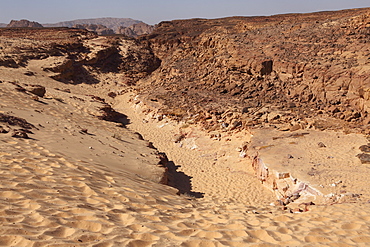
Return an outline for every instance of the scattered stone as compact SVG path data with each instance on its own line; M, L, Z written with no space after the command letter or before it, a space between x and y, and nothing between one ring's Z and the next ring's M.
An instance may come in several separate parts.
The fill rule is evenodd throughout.
M211 134L210 138L214 140L216 140L220 141L221 139L221 134L219 133L217 134Z
M241 146L239 147L238 148L238 152L240 152L239 156L242 158L243 158L247 156L247 153L249 142L243 142Z
M370 153L370 144L366 145L363 145L358 148L363 152L368 153Z
M309 203L302 203L298 205L300 206L304 206L303 212L305 212L309 211L308 206L315 205L315 203L311 202L307 202Z
M88 134L88 129L84 128L80 130L81 133Z
M39 97L37 95L33 95L32 97L31 95L31 99L35 101L39 101Z
M35 128L35 126L27 122L25 119L16 117L14 116L7 115L2 113L0 113L0 122L4 122L10 125L14 126L18 126L25 129L30 129Z
M174 135L173 142L178 143L180 143L184 138L185 140L186 135L182 133Z
M44 86L38 85L29 85L25 87L27 91L31 93L40 97L44 97L44 96L46 92L46 90Z
M146 145L148 147L153 149L157 149L155 148L153 143L148 141Z
M302 209L298 208L293 208L295 209L291 210L291 213L301 213L304 211Z
M362 153L355 156L358 157L360 160L362 164L370 164L370 154Z
M8 131L1 126L0 127L0 133L8 133Z
M326 146L324 143L320 142L318 144L319 149L320 148L325 148Z
M34 76L35 74L35 73L31 71L28 71L24 73L25 75L30 76Z
M137 137L139 140L144 140L144 137L138 132L134 132L134 133Z
M280 172L277 174L277 178L279 179L283 179L288 178L290 177L290 173L288 172Z
M292 126L291 126L289 130L293 132L294 131L296 131L302 129L302 126L300 124L296 124Z
M271 122L280 118L281 117L279 113L275 112L270 112L267 117L267 121L270 122Z
M26 92L26 89L18 85L16 85L18 86L14 89L19 92L24 92L22 93Z
M20 130L14 129L11 134L11 137L20 138L30 139L29 138L29 137L26 132L25 130L19 129Z
M108 95L109 97L114 98L118 95L117 94L113 92L109 92Z

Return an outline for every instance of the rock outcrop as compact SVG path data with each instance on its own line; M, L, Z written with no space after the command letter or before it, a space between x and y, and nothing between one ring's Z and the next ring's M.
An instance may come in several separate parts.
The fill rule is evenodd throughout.
M43 27L40 23L23 19L21 20L12 20L6 27L10 28L14 28L18 27L23 28L41 28Z

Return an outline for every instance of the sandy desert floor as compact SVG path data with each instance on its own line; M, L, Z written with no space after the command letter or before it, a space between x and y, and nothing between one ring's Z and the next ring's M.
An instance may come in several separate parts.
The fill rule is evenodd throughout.
M98 95L111 85L107 83L115 78L106 78L101 85L73 85L61 84L49 78L47 73L35 69L35 64L29 64L36 72L35 76L23 75L29 68L0 70L0 113L24 119L33 126L28 134L29 138L11 137L11 133L0 133L0 246L270 246L368 246L370 242L370 214L368 184L369 165L361 164L355 156L359 145L366 144L366 137L331 133L336 139L320 136L312 142L316 146L318 141L325 143L327 149L318 149L305 156L294 149L289 153L296 159L301 156L317 165L324 157L329 161L316 168L317 175L302 176L301 180L312 179L312 186L322 185L323 193L338 193L342 190L361 196L350 201L332 204L318 204L309 206L307 212L293 213L276 205L276 195L256 178L249 159L240 157L237 149L244 142L254 140L249 131L229 134L222 133L222 139L210 138L195 126L186 126L165 120L158 121L153 114L143 113L144 107L133 100L135 95L126 94L115 98L115 109L127 116L129 123L125 129L116 123L96 119L99 104L86 95ZM166 152L171 164L172 174L169 178L175 188L158 183L163 170L158 164L158 152ZM45 97L37 99L29 93L17 91L17 86L10 82L45 85L47 91ZM279 153L291 172L298 171L304 175L309 166L297 169L282 151L271 149L260 150L266 159ZM303 145L305 153L311 147L302 139L283 143L284 139L268 139L266 146ZM21 127L0 122L4 128L16 129ZM176 143L176 136L182 133L187 137ZM343 180L340 186L328 186L339 179ZM158 150L151 149L146 140L151 141ZM141 140L135 132L139 132L145 140ZM345 144L342 138L351 138ZM72 93L62 91L68 88ZM271 144L274 140L282 143ZM326 170L330 176L324 177Z

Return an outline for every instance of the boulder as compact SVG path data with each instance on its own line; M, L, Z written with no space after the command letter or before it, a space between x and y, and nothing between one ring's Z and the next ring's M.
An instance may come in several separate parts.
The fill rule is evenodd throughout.
M31 93L40 97L43 97L45 95L46 91L45 87L40 85L29 85L25 87L27 91Z

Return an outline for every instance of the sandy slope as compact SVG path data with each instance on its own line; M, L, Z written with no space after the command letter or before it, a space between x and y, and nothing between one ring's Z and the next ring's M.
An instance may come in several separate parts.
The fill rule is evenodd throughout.
M119 103L115 108L128 115L131 123L128 127L133 130L141 133L145 139L152 140L154 145L162 151L168 154L169 159L178 167L177 172L181 172L191 177L191 188L193 192L203 193L206 200L213 200L223 202L239 202L248 205L267 205L274 200L272 193L258 183L248 162L244 159L239 157L239 153L235 150L242 143L250 138L250 134L246 132L236 134L232 136L224 136L221 141L212 139L207 136L195 126L189 126L182 129L183 125L164 120L160 121L155 121L155 111L148 115L141 112L146 109L142 103L135 104L129 101L132 95L127 94L116 98ZM185 134L186 138L178 143L173 140L181 133Z
M94 102L80 100L70 97L85 99L86 94L92 94L98 90L86 85L61 85L40 73L33 77L25 77L22 70L7 70L0 74L0 112L23 118L37 127L28 139L10 137L9 133L0 135L0 246L7 246L246 246L250 245L259 246L366 246L370 241L370 208L367 202L310 206L308 212L297 214L281 211L279 207L268 206L275 200L272 193L261 185L253 176L253 171L235 149L243 142L249 139L248 133L236 133L231 136L222 136L221 141L210 139L195 128L183 128L188 137L182 141L183 147L173 141L174 135L179 133L179 126L147 119L129 105L126 98L118 98L117 109L121 109L132 120L128 130L116 126L117 124L98 120L93 116ZM185 185L191 182L191 189L177 185L191 196L176 195L177 189L156 183L151 176L157 160L154 150L147 147L147 142L138 139L130 130L141 131L143 137L153 142L160 151L165 152L178 168L175 174ZM7 82L13 77L21 82L43 84L47 86L47 96L36 102L31 95L15 91L13 85ZM58 87L71 87L72 94L64 94L54 88ZM80 132L84 128L88 129L88 133ZM202 194L204 198L195 199Z

